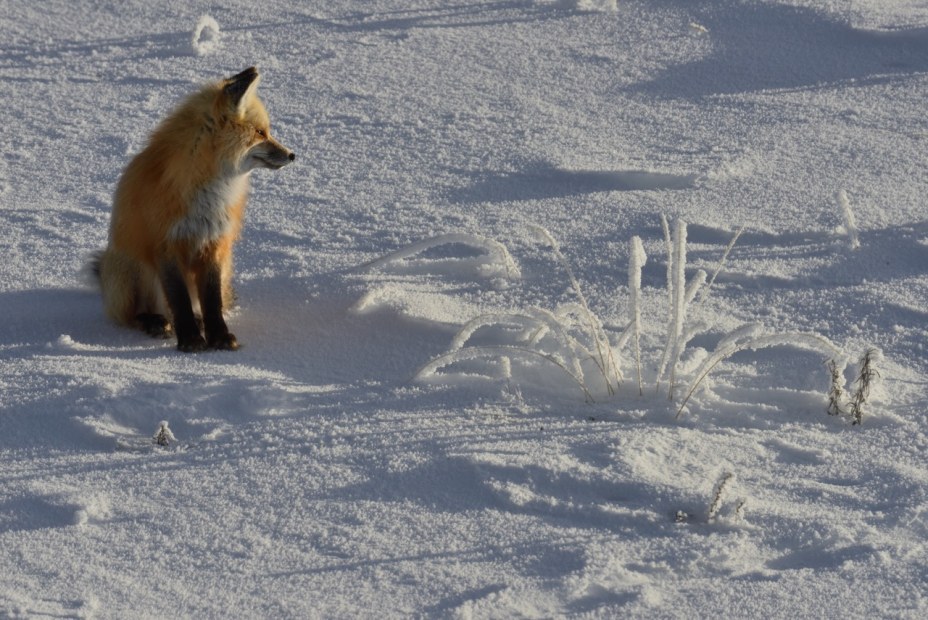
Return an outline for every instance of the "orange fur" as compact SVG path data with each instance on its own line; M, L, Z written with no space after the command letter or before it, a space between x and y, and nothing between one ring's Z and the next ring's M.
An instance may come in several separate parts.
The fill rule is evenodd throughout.
M185 282L194 313L199 309L209 270L217 268L221 276L222 307L227 308L232 302L231 282L233 245L239 237L249 188L248 180L251 170L257 167L277 169L293 160L293 154L270 136L268 113L255 93L259 77L253 67L230 79L214 83L191 95L155 129L145 149L133 158L121 176L115 193L108 245L97 265L107 315L120 324L139 327L139 316L160 315L171 321L179 308L166 290L165 273L176 267Z

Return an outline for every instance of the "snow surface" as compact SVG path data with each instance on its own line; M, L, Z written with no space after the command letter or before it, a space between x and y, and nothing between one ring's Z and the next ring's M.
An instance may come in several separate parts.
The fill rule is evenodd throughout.
M0 101L10 114L0 142L0 565L0 617L903 617L928 617L928 358L928 187L928 6L923 0L732 0L283 2L133 0L123 3L7 0L0 11ZM297 153L296 163L278 172L257 171L237 261L238 306L228 320L243 349L193 355L106 322L98 294L80 279L89 255L105 245L111 196L121 170L172 105L202 82L233 74L255 63L263 73L261 90L278 138ZM687 386L717 347L754 333L771 342L793 332L826 337L849 359L843 389L852 393L858 356L873 345L884 353L861 426L826 414L829 376L822 353L791 345L740 351L717 364L676 419ZM673 403L654 389L671 309L661 216L687 222L686 279L713 271L736 230L746 227L713 284L688 307ZM621 339L629 318L628 241L638 235L646 252L641 289L643 397L638 394L633 344ZM598 356L615 358L624 381L613 396L597 373ZM175 439L162 448L152 441L164 421ZM565 262L534 231L550 230ZM583 312L568 267L590 308Z

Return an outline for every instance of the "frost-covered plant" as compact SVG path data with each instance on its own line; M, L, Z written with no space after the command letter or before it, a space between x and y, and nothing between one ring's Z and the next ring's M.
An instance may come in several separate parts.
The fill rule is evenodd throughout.
M835 416L839 416L844 413L842 402L844 398L843 379L844 363L840 367L833 357L826 362L826 368L828 369L830 377L830 386L828 396L829 402L826 410L829 415Z
M711 277L706 285L702 290L699 299L699 303L705 302L709 295L709 292L717 277L724 265L732 249L737 242L744 230L744 226L742 226L736 232L726 247L720 259L715 268Z
M575 376L585 386L584 373L580 360L593 357L590 351L585 347L564 328L563 319L548 311L536 308L528 308L523 314L511 313L492 313L478 316L464 325L454 337L450 348L452 353L464 348L477 331L485 327L495 326L508 327L513 334L514 345L529 347L541 353L546 352Z
M611 342L601 321L592 311L573 271L550 232L536 225L533 229L539 239L551 247L557 261L564 269L578 303L564 304L554 312L532 308L513 313L502 312L480 315L463 326L454 338L449 351L422 366L415 377L426 380L438 375L443 368L458 364L466 369L468 361L485 360L505 370L503 380L511 387L513 361L543 361L559 369L580 388L586 401L592 402L594 390L587 377L594 364L609 395L615 394L623 379L619 353L628 343L632 344L639 395L643 393L641 337L641 273L647 259L640 237L633 237L629 243L628 286L629 290L628 324L615 343ZM681 220L674 222L673 231L667 218L661 217L667 254L667 276L668 312L663 350L657 367L656 392L665 378L669 382L668 397L673 402L683 352L692 338L710 326L701 322L687 324L687 310L695 304L703 302L744 228L738 230L727 245L711 277L701 268L686 282L687 223ZM831 378L828 413L842 413L844 358L838 348L825 337L812 333L795 332L779 334L764 333L760 325L748 324L727 333L688 377L689 381L675 417L681 417L690 400L715 367L738 352L790 345L824 354ZM871 364L867 364L853 410L859 423L861 407L867 398ZM486 334L496 335L492 344L474 343L477 333ZM488 377L485 371L469 374L465 370L460 376Z
M860 425L863 419L864 405L869 398L871 388L875 381L880 376L879 372L875 369L874 364L882 360L882 354L880 350L876 348L870 348L865 352L860 361L860 370L855 384L856 386L855 391L851 399L849 410L852 420L852 425Z
M716 483L713 493L713 497L709 506L707 513L707 520L710 522L714 521L721 509L728 486L734 481L735 475L730 472L724 472Z
M517 357L545 360L560 369L577 384L583 392L587 402L594 402L594 398L581 377L573 373L563 361L554 355L526 347L510 345L494 345L490 346L476 346L447 353L434 359L419 369L416 374L417 378L422 379L433 376L442 368L451 364L474 359L489 358L499 358L502 354L508 358Z
M735 508L735 516L739 521L743 521L745 518L745 510L747 502L747 498L740 498Z
M860 247L859 236L855 217L851 208L849 199L845 190L839 190L836 195L836 199L844 225L845 232L848 236L849 245L851 249L855 250Z
M674 228L674 232L671 242L671 252L668 257L668 289L670 296L670 313L668 325L666 345L658 375L658 385L670 366L670 387L668 391L668 398L672 400L676 361L682 353L681 345L686 309L686 292L684 282L685 275L687 226L683 220L677 220Z
M154 435L152 439L154 444L164 447L168 446L171 442L176 442L176 438L170 429L167 421L161 421L158 430Z
M633 340L639 396L643 395L640 342L641 326L641 312L640 308L641 288L641 273L647 259L640 236L633 236L629 244L629 265L628 269L629 285L629 322Z
M665 215L661 214L661 221L667 257L666 272L669 314L665 333L666 335L666 341L658 367L657 378L655 388L655 394L659 391L661 378L664 374L672 345L674 326L674 313L673 315L675 292L673 287L674 275L674 242L671 236L669 223Z
M622 381L621 371L615 359L613 350L599 320L590 309L583 293L570 265L562 254L559 244L545 227L534 225L533 229L539 237L550 245L558 261L564 268L570 283L577 297L587 324L590 339L595 344L596 352L595 361L601 372L609 394L613 396ZM614 388L612 384L613 377L616 383Z
M687 311L701 288L706 284L707 275L704 270L697 270L689 283L685 283L687 223L679 219L675 223L672 237L666 217L662 216L662 222L668 254L667 259L667 288L669 295L669 313L665 347L659 365L655 390L659 391L661 382L665 377L669 380L668 399L673 401L677 366L688 341L696 331L685 331Z
M591 361L598 370L608 395L615 394L624 378L617 354L631 340L633 344L639 393L643 393L641 350L641 271L647 259L640 237L630 240L628 325L615 343L611 342L598 316L591 310L577 278L552 234L542 226L531 226L537 237L549 247L566 274L578 303L562 305L555 313L535 308L516 313L491 313L479 316L465 324L454 338L449 352L434 359L419 369L416 376L421 379L433 376L446 366L476 359L498 359L506 354L525 360L535 358L549 362L563 371L582 389L586 400L592 401L593 397L583 366L584 362ZM664 376L669 379L669 398L673 398L678 363L688 342L697 331L685 328L686 310L707 285L707 272L698 269L689 283L685 282L687 224L681 220L675 222L672 236L666 217L662 218L668 252L668 290L670 299L666 342L658 371L658 387ZM485 328L505 328L512 343L477 346L469 344L475 333ZM450 242L448 237L424 242L368 265L374 266L421 251L427 245ZM712 276L714 281L738 235L735 235Z
M476 317L464 325L453 338L449 352L432 360L417 371L416 377L422 379L433 376L442 368L452 364L475 359L499 359L502 354L503 379L511 381L511 357L543 360L560 369L578 385L588 402L593 402L593 397L587 385L581 361L594 358L593 354L564 327L565 318L543 309L529 308L520 313L490 313ZM505 327L509 333L512 343L477 346L469 344L474 335L482 329L490 327Z

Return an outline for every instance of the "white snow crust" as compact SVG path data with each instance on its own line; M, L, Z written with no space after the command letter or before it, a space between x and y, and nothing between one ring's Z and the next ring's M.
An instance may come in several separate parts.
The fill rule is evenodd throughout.
M122 3L11 0L0 10L0 100L9 115L0 139L0 617L167 618L708 618L923 618L928 616L928 93L928 8L919 0L622 0L618 2L379 0L357 1L131 0ZM275 136L298 156L281 171L257 170L236 261L237 306L227 318L242 350L193 354L108 322L84 266L106 244L111 198L121 171L163 116L193 88L256 64ZM735 232L745 227L707 293L688 299L683 325L672 315L662 218L686 224L677 284L700 282L713 273ZM830 357L853 394L861 355L872 346L882 351L860 425L827 413ZM671 324L674 398L655 384ZM557 252L535 233L541 227L556 241ZM630 247L642 252L629 276ZM155 444L162 423L172 438Z

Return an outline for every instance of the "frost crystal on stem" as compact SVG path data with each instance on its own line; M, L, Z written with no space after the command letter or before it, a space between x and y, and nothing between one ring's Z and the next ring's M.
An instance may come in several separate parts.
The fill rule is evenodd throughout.
M851 209L849 199L845 190L839 190L836 196L837 201L841 214L845 229L848 237L850 248L855 250L860 247L859 236L855 217Z
M610 343L601 325L591 310L570 265L560 250L560 246L548 230L541 226L532 225L536 235L547 242L567 274L570 283L577 297L588 325L589 336L595 345L598 358L594 360L602 373L609 395L613 395L621 384L622 378L619 366L615 359ZM616 379L614 388L612 384L612 378Z
M851 399L850 408L850 413L853 425L860 425L862 422L864 405L869 397L871 388L876 378L880 376L878 371L874 367L874 363L882 360L882 354L880 350L875 348L871 348L866 351L860 361L860 369L856 384L855 392Z
M640 237L634 236L630 241L629 280L629 293L630 297L629 308L629 318L631 326L635 354L639 395L643 395L642 380L640 343L641 321L640 301L641 293L641 273L647 259Z
M161 421L158 430L154 435L152 439L154 444L164 447L168 446L171 442L176 442L176 438L170 429L167 421Z
M727 487L734 480L735 476L732 472L725 472L720 478L715 487L712 501L708 510L708 522L714 521L721 509Z
M844 363L840 367L833 357L825 363L830 375L830 386L828 396L829 400L827 410L828 414L834 416L842 415L844 411L841 404L844 397L843 381Z

